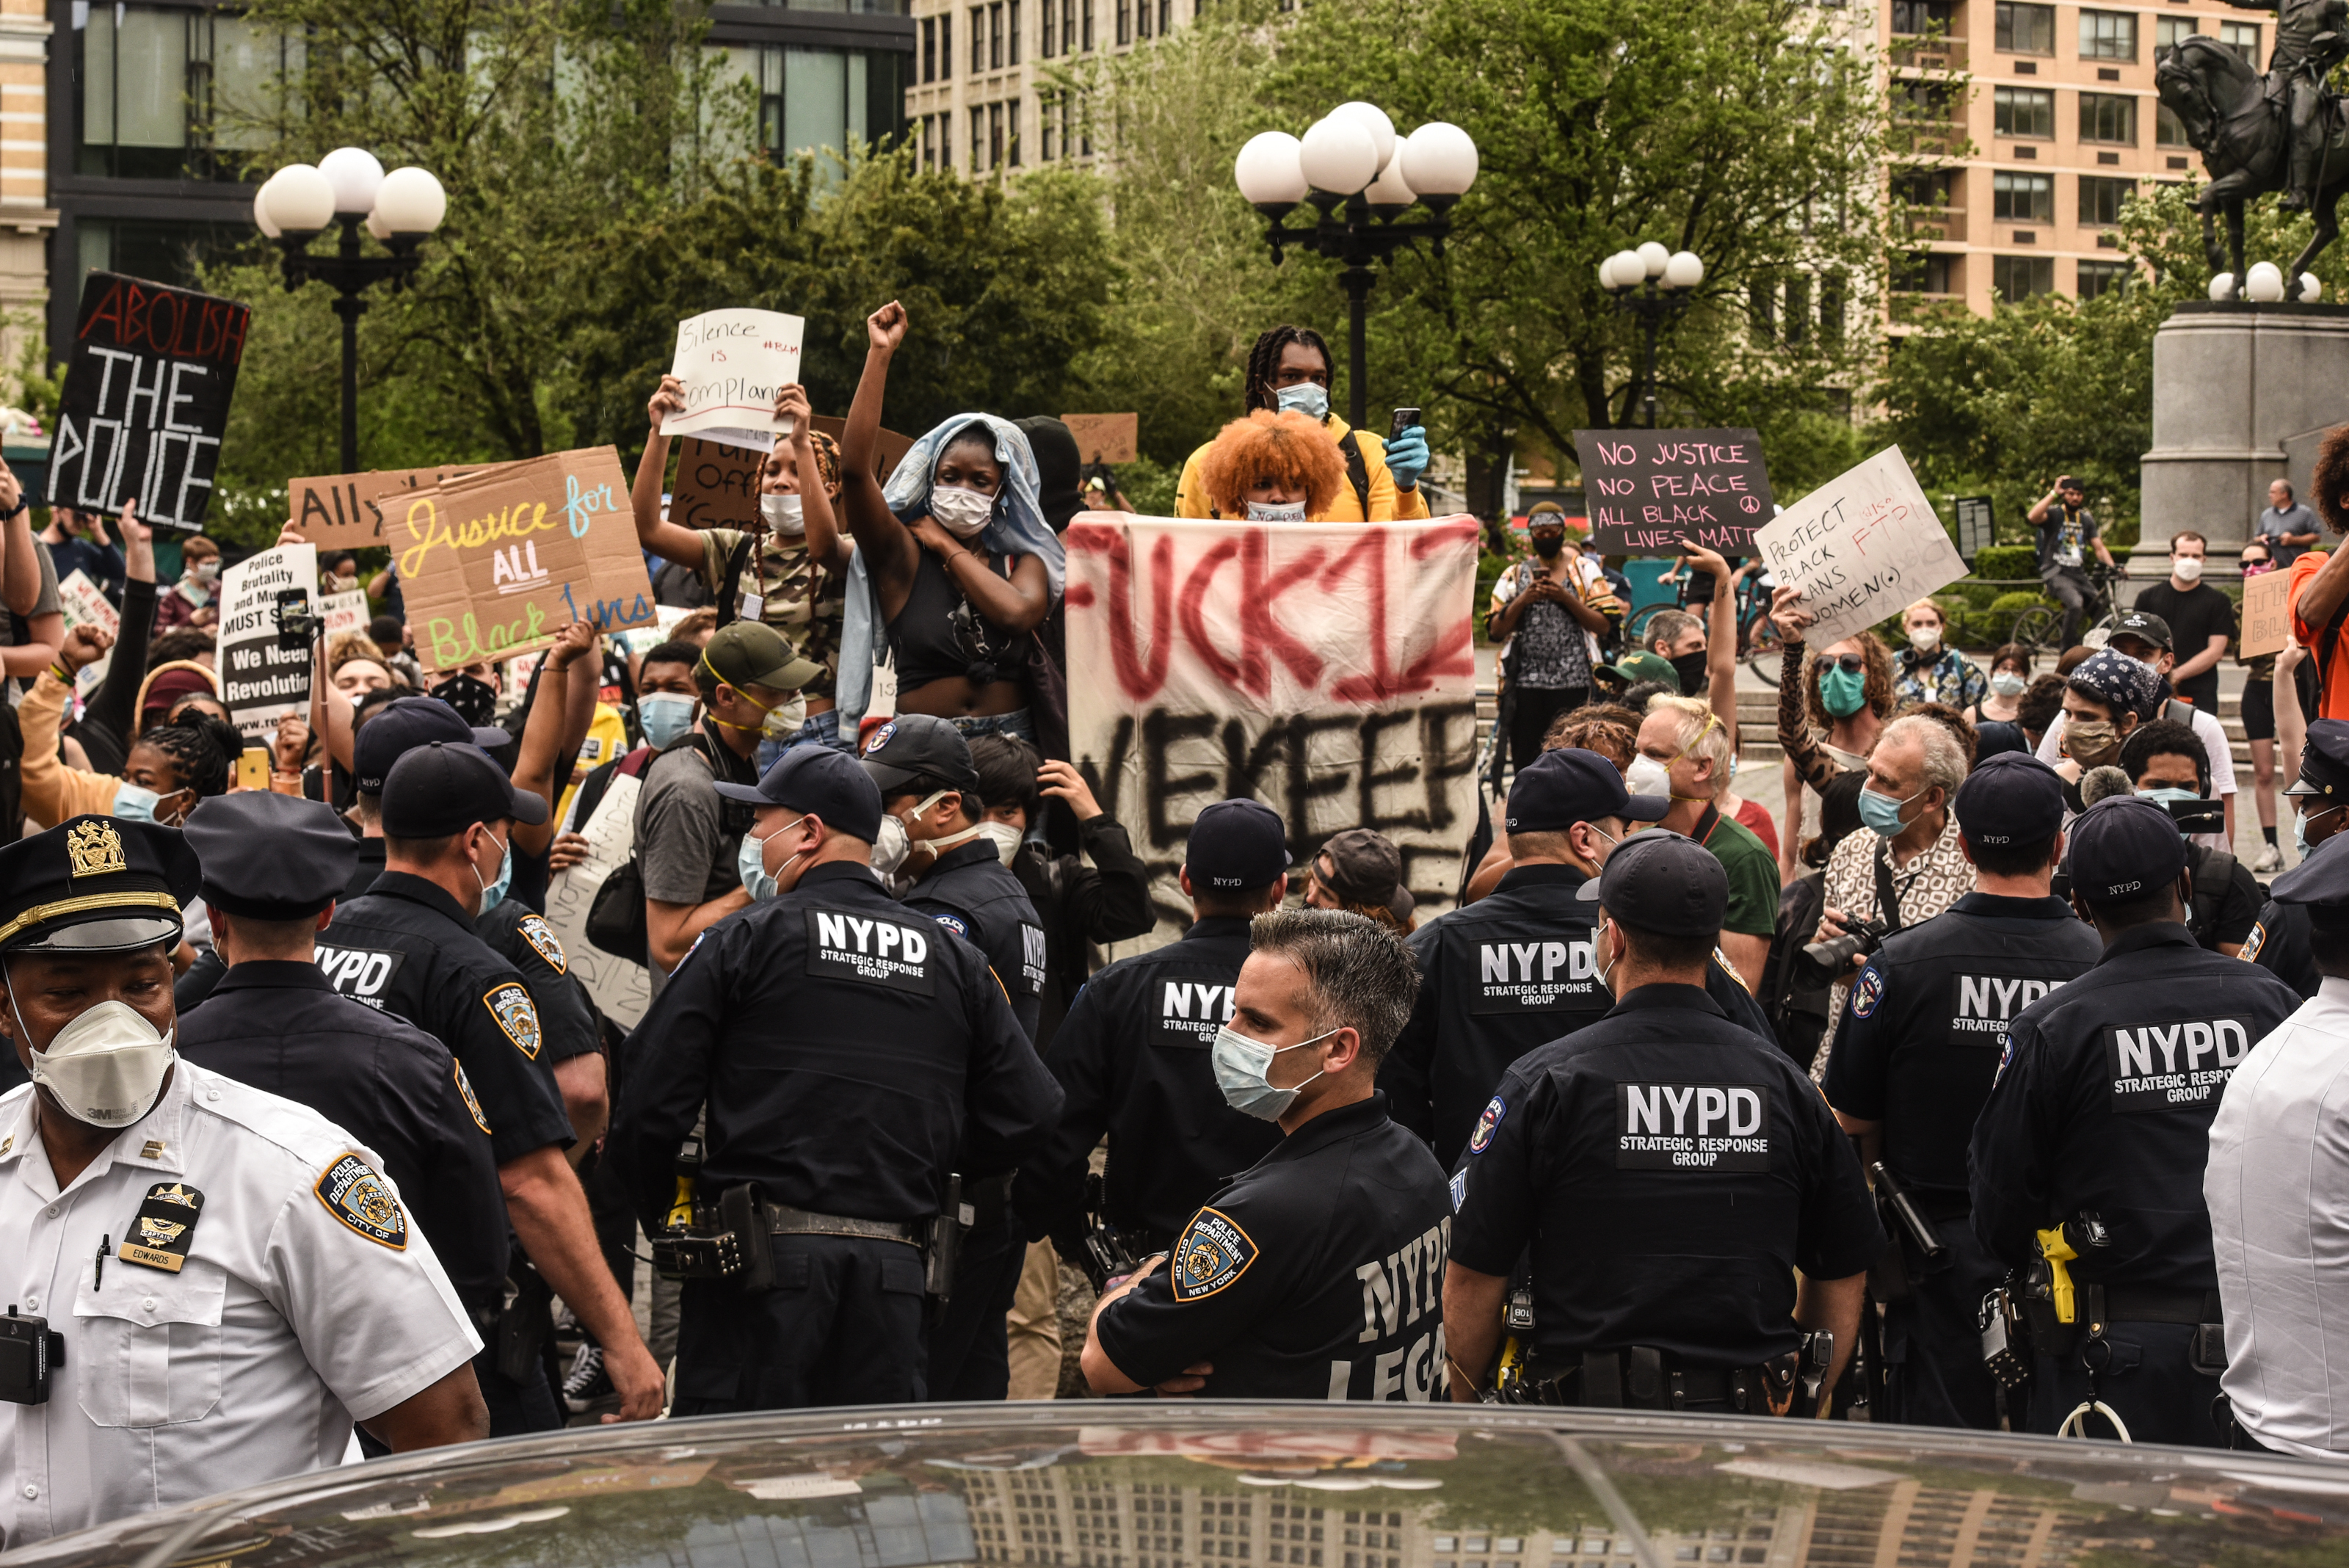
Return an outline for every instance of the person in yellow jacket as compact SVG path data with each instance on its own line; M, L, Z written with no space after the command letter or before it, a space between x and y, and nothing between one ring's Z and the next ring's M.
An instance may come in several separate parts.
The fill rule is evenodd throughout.
M1326 342L1312 330L1283 324L1260 335L1246 364L1246 410L1299 411L1320 422L1339 447L1348 477L1327 508L1311 513L1312 521L1395 521L1423 519L1431 515L1417 485L1430 460L1423 428L1413 425L1390 444L1367 431L1353 430L1330 409L1331 361ZM1202 463L1213 441L1199 446L1187 459L1177 484L1175 515L1206 519L1222 514L1202 477Z

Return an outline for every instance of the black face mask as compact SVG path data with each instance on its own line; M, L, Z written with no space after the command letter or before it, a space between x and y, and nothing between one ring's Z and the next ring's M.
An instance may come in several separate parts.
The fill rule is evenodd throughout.
M1682 694L1686 696L1704 696L1709 689L1709 653L1703 649L1672 658L1671 662L1680 681Z
M460 675L432 690L431 694L450 706L471 726L487 727L493 722L497 694L492 685L469 675Z
M1556 558L1562 551L1564 540L1562 535L1547 540L1539 535L1533 535L1531 538L1532 547L1536 554L1546 560Z

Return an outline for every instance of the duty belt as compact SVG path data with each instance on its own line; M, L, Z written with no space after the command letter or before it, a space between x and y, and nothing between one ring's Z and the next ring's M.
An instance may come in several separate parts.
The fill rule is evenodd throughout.
M1616 1353L1587 1353L1578 1364L1553 1373L1537 1360L1522 1386L1524 1403L1589 1407L1683 1410L1692 1404L1722 1406L1751 1415L1787 1415L1795 1402L1802 1356L1793 1351L1757 1366L1727 1369L1667 1366L1663 1353L1644 1346Z
M2083 1284L2083 1293L2095 1293L2086 1303L2089 1321L2113 1323L2138 1323L2192 1325L2223 1323L2220 1297L2216 1291L2169 1290L2122 1285Z
M766 1203L762 1210L771 1235L831 1235L894 1241L918 1247L922 1244L924 1227L912 1223L823 1215L779 1204Z
M744 1241L737 1228L702 1229L652 1239L656 1271L672 1279L733 1279L744 1273L750 1262ZM770 1236L823 1235L888 1241L921 1249L925 1244L926 1225L822 1214L766 1201L759 1206L759 1217Z

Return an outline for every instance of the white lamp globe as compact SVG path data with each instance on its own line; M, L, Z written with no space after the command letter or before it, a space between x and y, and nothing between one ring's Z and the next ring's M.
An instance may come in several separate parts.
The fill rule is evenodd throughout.
M336 209L334 186L326 174L315 166L298 163L282 168L264 186L269 217L283 234L316 233L326 228L332 221Z
M1235 178L1243 198L1253 205L1295 203L1303 200L1309 188L1300 162L1299 139L1284 131L1267 131L1251 138L1238 152L1235 164Z
M1627 249L1616 254L1609 262L1615 287L1621 289L1635 287L1644 281L1646 276L1644 264L1636 251Z
M1356 117L1332 115L1315 123L1300 140L1299 160L1303 174L1313 189L1338 195L1352 196L1369 185L1379 171L1376 147L1371 130Z
M1389 161L1378 177L1363 192L1365 200L1374 210L1398 213L1413 204L1417 198L1403 178L1401 159L1395 159Z
M1649 241L1637 247L1637 254L1647 278L1661 279L1667 269L1671 253L1660 242Z
M283 232L280 226L274 222L268 210L270 189L275 178L273 174L270 181L264 182L255 193L254 201L254 221L266 237L274 239L280 237Z
M2300 277L2300 291L2298 296L2301 303L2318 303L2323 297L2323 284L2313 274L2302 273Z
M371 152L357 147L338 148L322 159L318 167L334 189L336 213L365 214L371 210L385 175L381 164Z
M1420 126L1405 140L1402 155L1405 180L1420 196L1457 197L1467 192L1478 172L1478 153L1473 139L1457 126L1440 121Z
M2215 302L2224 302L2233 298L2236 286L2235 275L2230 272L2222 271L2212 277L2208 289L2209 297Z
M1389 116L1375 105L1361 100L1350 100L1330 111L1330 118L1348 117L1357 119L1371 133L1376 151L1378 171L1384 173L1392 165L1398 146L1399 139Z
M1609 255L1598 264L1596 270L1599 283L1602 289L1612 292L1616 286L1613 280L1613 256Z
M1704 274L1702 260L1692 252L1682 251L1672 254L1668 260L1661 280L1665 287L1676 290L1692 289L1702 283Z
M448 200L440 181L426 169L407 165L386 175L376 196L373 216L388 234L420 235L435 233L444 220Z
M2271 262L2258 262L2249 268L2245 282L2245 292L2251 300L2262 303L2281 302L2285 295L2284 280L2280 268Z

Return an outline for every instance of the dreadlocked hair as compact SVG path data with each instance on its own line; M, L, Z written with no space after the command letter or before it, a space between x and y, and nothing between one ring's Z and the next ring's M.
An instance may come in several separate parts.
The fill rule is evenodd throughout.
M1304 346L1322 355L1326 369L1335 364L1326 341L1314 330L1284 324L1262 333L1256 341L1247 360L1244 403L1247 410L1274 410L1278 405L1272 379L1283 349L1292 343Z
M184 786L192 789L200 799L226 794L232 758L241 748L241 737L233 727L210 714L189 714L181 722L156 726L139 737L139 743L154 747L172 759Z

